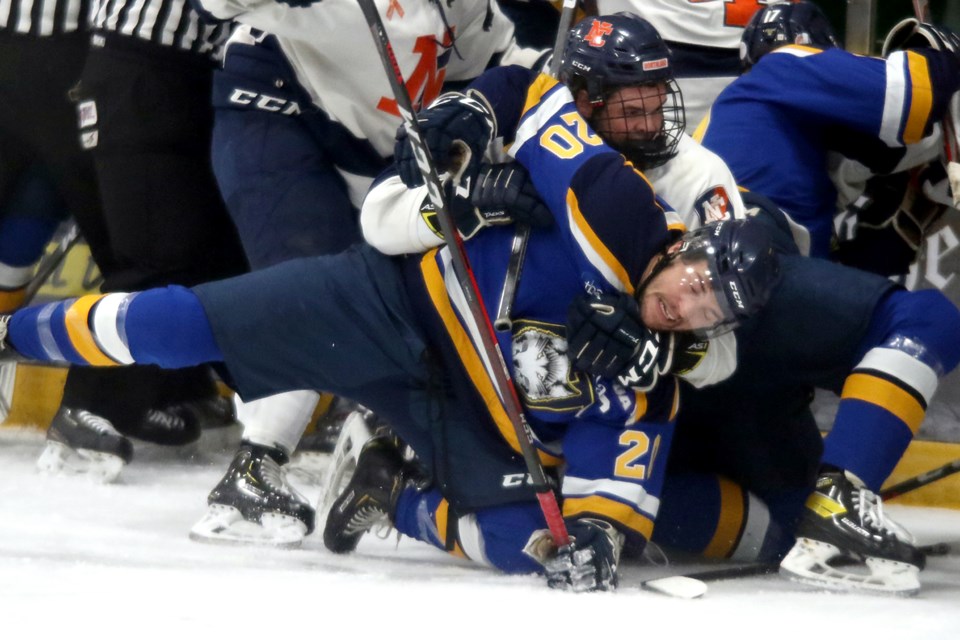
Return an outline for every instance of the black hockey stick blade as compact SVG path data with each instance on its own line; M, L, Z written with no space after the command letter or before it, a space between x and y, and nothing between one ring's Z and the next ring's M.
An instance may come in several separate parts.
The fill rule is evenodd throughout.
M890 500L925 486L954 474L960 471L960 459L956 459L942 466L903 481L887 488L881 490L880 495L883 500Z

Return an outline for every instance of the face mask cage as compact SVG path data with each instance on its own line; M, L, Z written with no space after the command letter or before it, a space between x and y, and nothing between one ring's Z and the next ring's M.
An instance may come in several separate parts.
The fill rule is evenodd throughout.
M643 109L637 112L636 107L624 108L617 104L619 88L607 91L600 108L595 111L590 123L609 145L621 153L639 169L652 169L665 163L676 155L680 138L685 128L685 116L682 94L674 79L670 79L655 85L644 85L659 88L658 92L645 96ZM648 117L656 117L658 111L662 116L662 123L658 131L639 130L629 121L633 118L643 117L644 111Z

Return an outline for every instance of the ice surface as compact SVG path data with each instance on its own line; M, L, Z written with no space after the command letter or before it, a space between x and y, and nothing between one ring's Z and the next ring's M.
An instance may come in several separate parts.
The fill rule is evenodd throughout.
M960 637L960 556L933 558L922 576L924 590L915 598L824 593L789 583L774 576L713 583L703 600L685 601L638 590L641 579L698 568L624 567L622 588L619 593L578 595L549 591L536 576L508 577L451 557L415 541L365 537L355 555L337 556L325 551L318 535L310 536L300 550L285 550L209 545L189 541L187 531L204 511L206 495L226 469L230 456L227 450L185 458L170 450L138 446L135 461L124 470L120 485L96 485L79 478L43 478L33 468L44 442L36 431L0 430L0 638L63 638L66 634L105 638L265 638L446 638L450 637L599 638L613 632L627 637L807 639L944 639ZM960 539L960 511L889 507L922 543ZM299 484L312 499L319 495L320 487Z

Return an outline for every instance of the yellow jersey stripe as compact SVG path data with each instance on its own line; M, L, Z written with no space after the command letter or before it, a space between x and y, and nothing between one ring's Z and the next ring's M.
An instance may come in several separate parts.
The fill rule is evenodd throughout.
M743 491L740 486L724 477L718 477L721 501L720 512L716 529L712 538L702 554L706 557L717 558L728 558L736 548L743 525L745 516Z
M890 381L863 373L854 373L847 378L842 391L841 400L848 399L855 399L870 403L880 407L894 415L900 420L915 434L918 430L925 416L925 410L916 397Z
M933 91L931 86L928 65L925 57L912 51L906 51L910 76L911 90L911 98L909 112L903 134L903 144L912 144L918 142L923 136L925 127L929 119L933 100Z
M540 74L528 88L526 99L521 115L521 119L533 108L539 104L542 97L558 83L557 80L545 74Z
M563 517L576 517L594 514L627 527L649 540L653 530L653 521L626 504L597 495L581 498L565 498L563 504Z
M447 293L443 276L436 262L437 248L425 253L421 261L421 269L428 293L448 333L473 385L480 394L493 420L504 439L514 451L521 454L521 448L513 425L484 365L483 360L457 316ZM560 459L538 450L539 457L542 463L549 466L555 466L561 463Z
M581 248L590 260L612 284L619 283L623 291L632 295L634 291L633 285L625 268L599 238L588 223L580 209L578 199L572 190L568 190L566 199L568 211L573 223L573 227L579 232L579 236L588 245Z
M66 311L64 320L66 329L72 345L75 349L89 364L99 366L118 366L117 362L107 356L98 346L88 324L89 314L94 305L107 294L81 296Z
M440 539L443 544L448 545L449 505L446 499L442 499L434 515L435 522ZM452 555L463 558L468 558L460 546L458 541L454 541L453 548L448 552Z

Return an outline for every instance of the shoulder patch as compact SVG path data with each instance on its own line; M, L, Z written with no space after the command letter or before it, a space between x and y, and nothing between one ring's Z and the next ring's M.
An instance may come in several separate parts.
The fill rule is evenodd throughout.
M725 189L722 185L716 185L704 191L695 201L694 208L700 220L701 224L706 224L711 222L730 218L732 214L730 204L730 199Z

